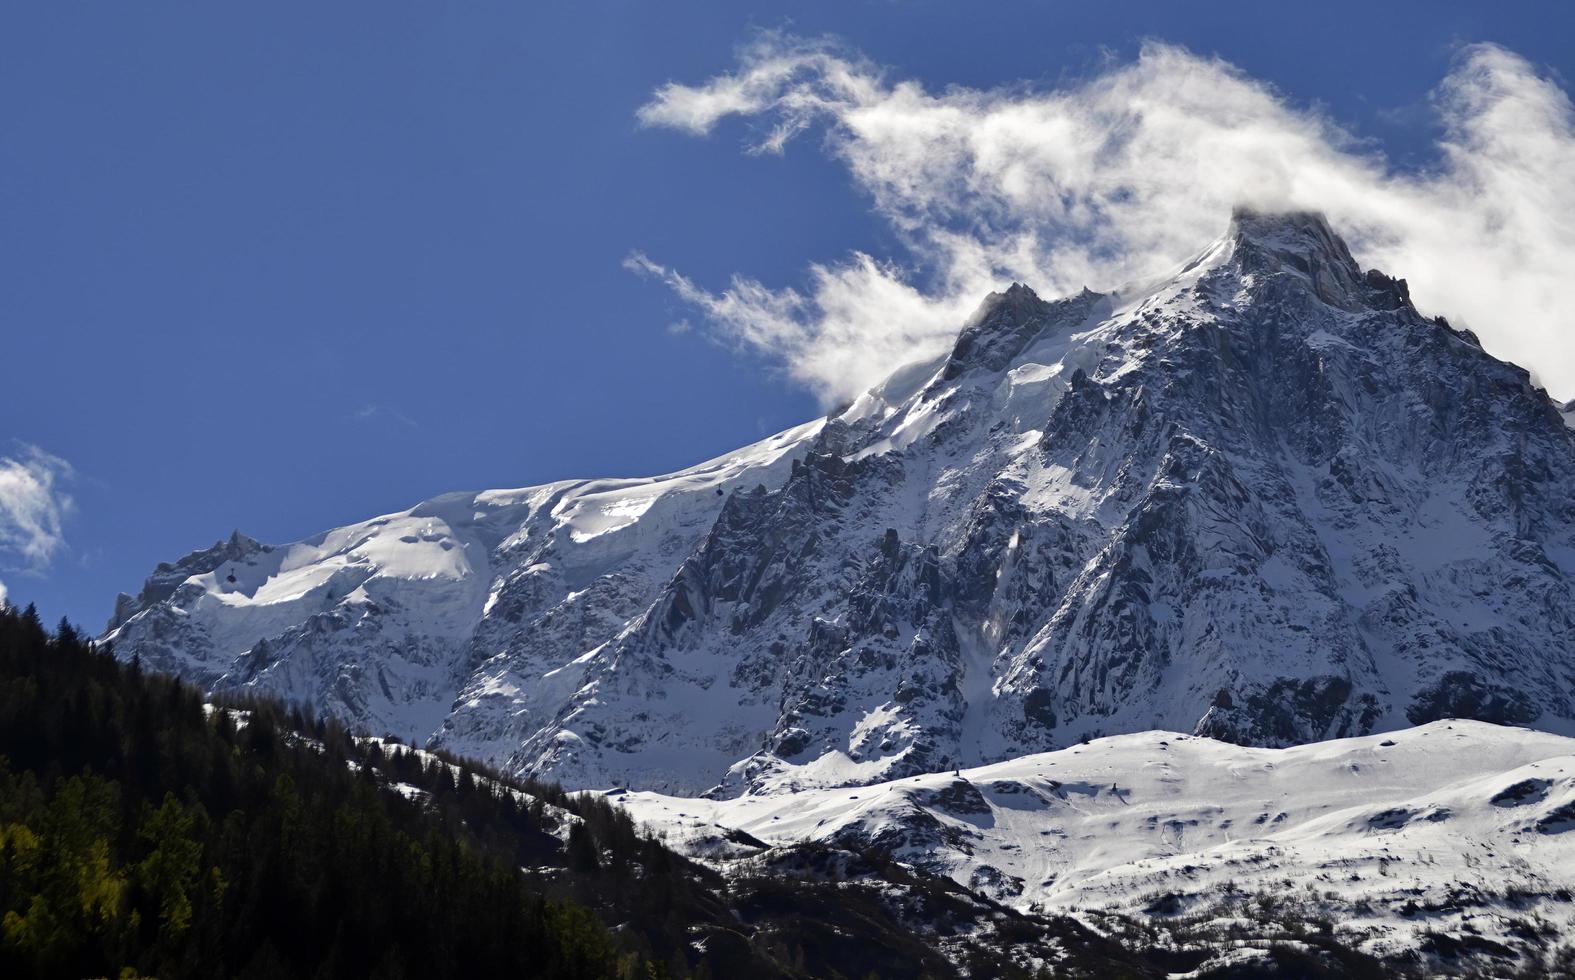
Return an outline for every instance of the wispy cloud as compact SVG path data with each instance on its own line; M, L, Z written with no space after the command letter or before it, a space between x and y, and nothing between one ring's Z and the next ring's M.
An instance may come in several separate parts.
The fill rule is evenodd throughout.
M638 113L641 123L705 135L730 116L747 117L755 127L751 152L782 153L795 137L815 128L910 251L898 265L859 253L811 267L800 288L774 288L741 274L715 291L644 255L631 256L630 267L661 280L698 308L723 336L781 358L792 375L832 401L858 392L901 362L941 347L985 292L1015 278L1049 294L1111 287L1179 262L1222 231L1233 205L1323 210L1365 263L1408 278L1419 305L1474 328L1490 351L1531 368L1557 395L1575 396L1575 338L1570 334L1569 272L1575 264L1575 112L1561 87L1512 51L1492 45L1464 46L1430 102L1443 126L1436 164L1426 171L1403 171L1323 114L1301 106L1231 65L1169 44L1148 43L1137 57L1065 88L932 89L896 78L835 42L767 33L741 50L738 69L701 83L663 85Z
M421 428L419 423L409 416L397 409L386 405L371 403L363 406L350 414L348 418L353 421L367 423L382 421L392 422L398 426L412 430Z
M62 524L73 508L72 499L63 490L75 473L69 463L32 445L20 444L14 455L0 456L0 566L9 570L42 573L66 547ZM0 582L0 602L5 601L6 587Z

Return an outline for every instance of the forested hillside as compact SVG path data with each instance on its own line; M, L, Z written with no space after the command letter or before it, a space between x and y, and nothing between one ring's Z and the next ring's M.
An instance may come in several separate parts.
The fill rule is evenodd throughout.
M162 976L454 976L601 977L636 968L592 913L574 904L546 900L514 866L556 850L537 809L478 788L474 779L425 779L411 766L408 775L432 787L450 786L440 806L424 807L381 789L379 775L339 726L287 714L277 703L255 703L240 712L207 712L196 689L95 653L66 625L51 639L32 615L6 611L0 618L0 907L4 914L0 974L13 977L117 975L123 971Z

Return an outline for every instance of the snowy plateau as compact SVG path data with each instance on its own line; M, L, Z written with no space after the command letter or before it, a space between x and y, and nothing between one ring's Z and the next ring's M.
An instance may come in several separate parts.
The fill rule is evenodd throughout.
M289 545L267 546L240 534L155 570L136 596L121 595L105 636L117 653L217 690L257 689L305 703L359 727L483 759L507 772L608 792L708 862L756 861L774 845L808 841L875 846L1012 906L1077 910L1091 921L1253 920L1246 896L1272 894L1322 909L1369 952L1510 955L1575 926L1575 439L1570 412L1463 330L1413 307L1404 281L1363 269L1319 215L1237 212L1223 237L1168 276L1116 290L1045 301L1021 284L987 297L943 356L909 366L829 415L677 474L454 494Z

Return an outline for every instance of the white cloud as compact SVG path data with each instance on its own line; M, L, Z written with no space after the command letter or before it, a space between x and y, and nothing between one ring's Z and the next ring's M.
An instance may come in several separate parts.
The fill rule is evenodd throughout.
M0 556L9 565L36 572L46 569L65 545L62 524L74 505L62 486L73 477L73 470L69 463L34 446L23 444L15 456L0 457Z
M825 144L911 251L903 267L860 254L812 266L803 289L775 289L741 275L717 293L640 254L628 264L667 283L733 340L782 358L791 375L833 400L854 394L912 357L940 349L985 292L1017 279L1048 295L1110 287L1170 267L1222 233L1233 205L1324 211L1364 263L1407 278L1418 305L1475 329L1491 352L1529 367L1560 397L1575 396L1575 349L1568 292L1575 251L1575 112L1566 93L1515 53L1488 44L1463 48L1432 100L1443 127L1437 164L1423 172L1403 172L1319 112L1298 106L1227 63L1166 44L1147 43L1138 57L1067 88L927 89L914 81L897 80L834 43L767 34L741 51L739 69L697 85L665 84L639 112L641 122L704 135L729 116L750 117L758 127L752 151L779 152L808 128L825 127Z
M708 292L683 275L636 252L624 266L663 282L723 330L723 337L782 358L792 377L832 399L859 392L885 373L878 365L895 366L912 360L953 332L982 294L954 302L923 294L902 280L902 272L861 253L836 266L811 265L812 290L807 296L793 289L772 290L755 280L736 275L722 293Z
M414 430L421 428L418 422L398 409L387 405L375 403L368 403L346 417L354 422L369 423L384 421L390 421L401 427Z

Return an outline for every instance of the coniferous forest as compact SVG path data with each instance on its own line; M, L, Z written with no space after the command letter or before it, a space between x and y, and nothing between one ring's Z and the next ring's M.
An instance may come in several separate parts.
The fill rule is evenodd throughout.
M382 760L422 784L449 788L441 805L428 809L381 789L377 772L342 730L263 701L210 715L196 689L95 652L67 625L51 639L31 614L6 611L0 618L0 910L3 914L0 975L11 976L448 976L602 977L630 967L597 917L579 904L546 900L515 867L555 843L531 808L479 789L474 778L425 778L411 759Z

